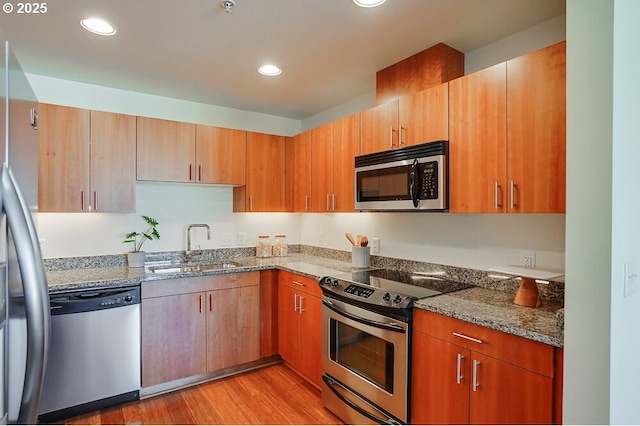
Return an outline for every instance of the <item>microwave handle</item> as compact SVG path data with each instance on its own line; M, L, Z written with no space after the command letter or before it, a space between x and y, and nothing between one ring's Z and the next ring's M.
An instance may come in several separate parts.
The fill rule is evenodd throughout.
M420 174L419 163L417 159L415 159L411 167L410 174L410 182L409 186L410 194L414 207L418 208L420 200L419 198L420 190L419 185L420 187Z

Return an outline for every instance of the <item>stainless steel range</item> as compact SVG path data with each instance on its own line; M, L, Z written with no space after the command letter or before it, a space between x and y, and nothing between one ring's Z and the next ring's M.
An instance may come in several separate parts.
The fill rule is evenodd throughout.
M414 273L384 269L376 269L320 278L319 283L323 291L323 368L322 399L325 406L349 424L401 424L410 422L410 375L411 353L412 311L414 302L421 298L429 297L469 287L466 285L445 280L441 273L420 272Z

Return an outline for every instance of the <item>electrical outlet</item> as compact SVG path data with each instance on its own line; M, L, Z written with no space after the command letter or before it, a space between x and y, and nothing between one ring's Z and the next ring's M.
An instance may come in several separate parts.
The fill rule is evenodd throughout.
M231 246L233 237L232 233L223 233L222 236L221 245L224 246Z
M630 263L624 263L624 297L628 297L637 292L638 286L638 276L634 269Z
M535 268L536 258L535 253L531 252L527 252L525 253L521 253L521 265L526 268Z
M45 254L45 246L46 240L44 239L39 239L39 243L41 254L44 258Z
M245 243L246 239L246 234L243 232L238 232L237 235L237 241L239 245L241 245Z
M380 239L378 238L372 238L371 243L372 241L371 252L373 254L379 254L380 250Z

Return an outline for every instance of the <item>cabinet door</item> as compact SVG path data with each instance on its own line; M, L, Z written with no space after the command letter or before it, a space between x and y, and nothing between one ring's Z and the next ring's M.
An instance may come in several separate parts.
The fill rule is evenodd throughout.
M318 212L323 212L332 211L334 202L333 191L334 164L333 159L334 154L333 143L333 123L329 123L322 126L315 128L311 131L311 192L311 211Z
M449 181L450 201L450 211L460 213L480 213L505 212L507 200L506 169L506 65L502 63L481 71L454 80L449 83L450 111L450 177Z
M195 128L194 124L141 117L137 117L137 179L151 181L184 182L194 182L196 177L195 156Z
M552 424L552 410L553 380L549 378L512 365L487 356L471 352L472 362L478 363L476 367L476 382L477 386L475 390L472 382L470 392L470 424Z
M354 157L360 154L360 114L355 114L338 120L334 121L333 146L333 189L335 200L335 211L342 212L354 212Z
M391 149L398 148L398 100L380 105L364 111L361 113L362 125L361 129L362 137L361 152L364 154L383 151Z
M89 165L90 111L82 109L45 104L39 104L39 159L38 196L39 212L76 212L89 211L90 182Z
M566 43L562 42L514 59L507 62L507 96L508 164L509 184L515 184L513 206L509 211L524 213L565 213L566 135Z
M307 293L298 292L300 311L300 358L299 371L317 386L321 387L321 380L322 370L321 363L322 349L321 345L322 337L322 305L321 298Z
M416 424L469 424L469 385L471 378L469 373L470 357L470 351L459 346L414 331L413 338L411 423Z
M449 139L449 105L448 82L428 89L408 95L399 99L399 118L400 146L414 145L432 141Z
M247 183L245 187L234 188L234 211L277 212L285 211L285 138L280 136L251 132L247 132Z
M247 286L207 292L207 371L211 372L257 360L260 358L260 308L259 304L260 292L259 286Z
M299 351L300 347L299 340L299 329L298 296L293 289L280 283L278 289L278 350L280 355L285 361L291 365L296 366L300 356Z
M214 184L245 185L246 148L246 131L210 126L196 125L196 182Z
M136 150L136 116L95 111L91 111L90 115L91 139L90 171L91 177L91 203L93 211L102 212L135 212Z
M206 348L205 341L206 337L205 298L205 293L191 293L179 295L143 299L141 304L142 314L142 345L141 349L142 363L142 387L147 387L199 374L206 373Z
M312 163L311 154L311 131L307 131L299 134L292 138L288 138L286 142L286 181L287 211L302 212L309 211L311 207L311 181L312 177L310 167Z

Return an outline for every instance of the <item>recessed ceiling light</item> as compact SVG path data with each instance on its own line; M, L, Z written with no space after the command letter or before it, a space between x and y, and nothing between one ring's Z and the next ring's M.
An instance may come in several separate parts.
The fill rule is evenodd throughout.
M91 32L101 35L112 35L116 33L116 27L112 24L102 19L98 18L86 18L81 20L82 27Z
M282 70L278 67L274 65L270 64L267 64L262 66L258 68L259 73L268 76L276 76L282 73Z
M385 2L387 0L354 0L354 1L358 6L365 7L374 7L379 6Z

